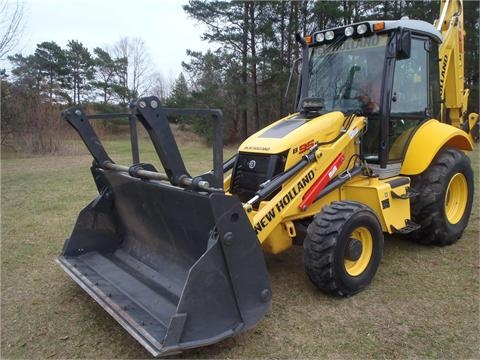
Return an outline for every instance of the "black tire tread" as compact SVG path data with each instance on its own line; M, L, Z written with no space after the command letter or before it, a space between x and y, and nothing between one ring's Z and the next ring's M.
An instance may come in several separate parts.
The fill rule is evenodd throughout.
M370 208L360 203L352 201L342 201L338 202L334 202L324 208L313 220L307 231L307 239L304 243L304 257L305 271L310 279L321 291L335 295L342 296L352 295L354 293L345 293L341 288L334 270L334 251L337 244L337 238L344 224L354 213L367 210L373 213Z
M426 245L438 245L443 246L452 244L458 240L463 234L463 229L458 232L452 232L447 230L444 215L444 203L445 179L449 171L456 165L460 164L469 170L464 174L471 183L472 187L469 196L473 198L473 174L471 169L470 160L463 152L452 148L444 148L438 154L426 171L411 178L411 187L420 192L420 196L415 197L411 201L411 212L412 220L422 226L419 230L414 232L409 235L411 239L418 243ZM470 200L466 210L467 214L467 223L470 212L472 200Z

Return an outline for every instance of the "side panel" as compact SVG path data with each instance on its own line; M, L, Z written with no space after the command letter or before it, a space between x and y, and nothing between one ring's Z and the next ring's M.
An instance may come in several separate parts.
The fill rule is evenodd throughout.
M370 207L377 215L382 227L383 232L393 233L395 229L401 229L408 225L406 220L410 220L410 202L407 196L407 189L410 183L408 177L401 177L389 178L388 181L383 181L376 178L367 178L363 177L358 180L354 180L341 188L341 200L347 200L356 201ZM400 182L400 185L395 185L396 182Z
M447 146L469 151L473 149L473 145L468 136L464 131L447 124L432 119L424 123L415 133L409 144L401 169L401 174L406 175L414 175L419 174L426 170L433 159L441 148Z

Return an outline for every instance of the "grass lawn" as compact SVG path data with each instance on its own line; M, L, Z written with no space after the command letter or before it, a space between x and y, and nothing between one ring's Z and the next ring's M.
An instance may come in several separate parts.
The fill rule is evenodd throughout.
M265 319L255 328L238 336L208 347L188 351L181 356L189 358L224 358L281 357L298 358L480 358L479 299L479 172L480 151L479 146L471 156L476 174L475 184L477 189L472 217L462 239L449 247L430 247L420 246L398 237L387 237L382 263L374 281L366 290L351 298L341 299L325 295L316 290L304 274L301 247L296 247L278 256L266 256L273 289L272 307ZM97 194L89 169L91 158L84 150L77 155L33 157L4 156L1 167L1 358L149 358L149 354L53 262L60 252L65 238L69 236L79 211ZM195 174L210 167L211 149L183 138L182 152L190 172ZM112 140L105 145L110 151L121 153L115 160L123 164L129 163L128 141ZM142 143L143 161L152 161L155 157L152 148ZM235 150L228 149L225 159Z

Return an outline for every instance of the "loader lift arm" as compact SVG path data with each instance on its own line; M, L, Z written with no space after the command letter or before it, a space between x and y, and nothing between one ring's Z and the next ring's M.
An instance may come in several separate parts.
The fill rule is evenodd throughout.
M133 176L141 176L158 180L169 180L172 185L193 187L199 190L220 189L223 182L223 113L217 109L193 109L161 108L158 98L152 97L140 99L131 105L131 113L120 113L87 115L80 109L69 109L62 112L62 116L78 133L97 164L101 167L113 170L129 172ZM214 125L213 162L213 171L194 178L191 177L186 169L177 145L168 124L167 115L188 115L211 116ZM109 157L89 121L95 119L108 119L128 116L130 123L130 131L132 147L132 155L134 166L130 167L115 164L113 160ZM151 140L165 170L166 174L150 173L148 169L144 169L139 165L138 144L135 123L135 119L139 120L148 132Z

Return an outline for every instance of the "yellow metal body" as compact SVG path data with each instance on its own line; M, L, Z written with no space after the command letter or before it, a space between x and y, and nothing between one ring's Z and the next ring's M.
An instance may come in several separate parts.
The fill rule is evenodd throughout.
M365 118L361 116L354 117L349 127L342 130L342 126L346 120L342 113L334 112L310 120L284 138L271 138L263 136L273 127L283 122L295 119L293 115L279 121L253 135L240 146L240 151L272 154L288 152L287 162L285 168L288 169L300 160L305 153L300 151L301 145L328 142L341 134L337 141L320 146L315 153L315 159L301 171L282 186L281 190L270 200L261 202L256 210L247 203L244 208L262 246L265 252L277 254L291 247L296 234L294 222L306 218L311 218L333 201L352 200L368 205L376 212L384 232L392 233L395 228L399 229L406 226L406 220L410 219L409 199L399 198L406 195L409 180L392 189L390 182L398 178L381 180L376 177L370 177L359 175L349 180L345 184L322 197L305 210L300 209L300 204L311 187L328 168L341 152L347 160L330 175L336 176L346 169L349 160L354 154L359 152L359 137L365 127ZM360 259L349 265L353 274L362 267L362 261ZM229 189L230 177L226 177L224 189ZM368 244L368 239L361 238L362 243Z
M272 154L282 154L286 156L285 171L298 163L314 144L321 144L314 153L315 159L282 185L281 189L271 198L253 206L247 202L243 207L265 252L277 254L291 247L297 234L295 224L303 219L310 220L326 206L335 201L350 200L367 205L375 212L384 232L392 233L399 229L408 228L411 217L409 193L410 176L419 174L426 170L439 151L445 147L453 147L468 151L473 149L472 135L468 132L478 121L478 114L466 115L468 92L463 86L464 67L464 38L462 4L460 0L441 0L441 15L436 28L442 32L443 42L440 48L440 79L442 103L442 121L432 119L423 123L419 128L411 128L395 140L390 149L391 158L401 158L406 148L399 175L384 179L373 176L356 175L303 209L299 206L309 191L322 175L328 172L330 179L338 176L347 168L350 159L359 153L360 136L366 128L366 119L362 115L347 119L341 112L333 112L307 119L295 113L270 125L248 138L239 148L239 153ZM452 179L448 191L453 195L446 198L445 207L449 221L455 223L463 213L467 200L465 179L459 176ZM368 253L372 247L372 238L368 230L360 228L350 235L361 242L366 255L354 261L346 260L345 269L352 277L362 273L369 261ZM346 160L339 166L330 171L330 166L342 153ZM272 129L289 128L283 136L274 136ZM231 176L227 176L223 188L228 192L230 188ZM468 124L467 132L460 129L466 129L465 120ZM297 127L295 121L301 122Z
M473 149L473 145L467 133L459 129L432 119L426 122L416 131L409 144L406 153L401 169L401 174L408 175L414 175L423 173L441 148L447 146L469 151Z
M350 158L359 151L359 137L365 129L365 118L361 116L354 117L349 127L344 129L345 117L339 112L333 112L311 119L284 137L267 137L268 131L282 123L295 121L296 114L284 118L253 135L240 146L240 151L268 154L287 153L286 170L296 164L314 143L326 143L338 137L334 142L320 146L315 153L315 160L282 186L281 190L268 201L261 201L256 209L247 203L244 208L250 221L265 252L277 254L290 248L296 235L295 221L306 219L311 219L325 206L335 201L347 200L356 201L370 207L376 214L380 222L383 232L392 233L407 226L410 219L410 201L407 195L410 182L409 176L419 174L426 169L440 149L447 146L470 151L473 146L467 134L459 129L432 119L422 124L411 137L399 176L382 179L362 175L358 175L348 180L344 184L316 201L305 210L300 209L300 204L311 187L328 168L340 153L344 154L346 159L342 165L336 169L332 177L338 176L346 167ZM452 214L452 222L462 204L454 201L445 205ZM362 267L361 260L347 265L351 268L352 274ZM231 179L229 175L225 180L224 188L228 191ZM452 191L460 187L460 179L452 184ZM368 239L360 240L368 246Z
M353 119L351 125L338 140L330 144L319 147L315 154L316 159L298 174L283 185L281 191L270 200L261 202L256 210L246 203L245 209L259 240L265 251L276 254L289 248L292 244L292 240L296 235L295 228L292 221L314 216L325 205L340 199L339 192L335 191L313 204L303 212L298 208L305 194L318 178L328 167L341 152L348 159L360 150L354 140L360 135L365 126L365 118L361 116ZM342 127L346 119L341 112L333 112L311 119L296 130L291 131L286 137L278 138L264 136L271 128L287 121L295 121L295 114L280 120L266 128L253 135L240 146L240 151L270 154L276 154L288 151L286 170L298 162L315 143L327 142L334 139L341 133ZM332 177L346 168L347 160L334 173Z
M401 177L397 177L381 180L377 177L370 177L360 176L341 187L341 200L351 200L359 202L368 206L376 213L382 227L383 232L393 233L395 229L400 229L406 227L406 220L410 220L410 203L409 199L402 199L401 196L405 196L410 182L408 182L400 186L394 188L389 184Z
M300 160L309 148L313 145L315 141L320 142L329 141L336 137L342 128L342 125L345 119L344 115L340 112L334 112L313 118L300 127L288 133L288 136L280 137L269 137L265 136L271 129L288 120L291 123L305 120L296 120L297 114L290 115L264 128L247 139L240 145L239 152L254 152L258 154L277 154L288 151L288 158L285 167L288 168Z
M295 121L296 114L282 119L253 135L240 146L240 151L268 154L287 153L286 170L296 164L315 143L328 143L321 146L315 151L315 160L284 184L279 192L268 201L261 201L256 209L247 203L243 206L265 252L277 254L290 248L296 235L295 221L306 219L310 219L324 207L335 201L347 200L356 201L370 207L376 214L380 222L383 232L392 233L407 226L411 218L408 191L410 180L408 176L419 174L427 168L440 149L447 146L471 151L473 145L466 133L459 129L432 119L422 124L411 137L399 176L382 179L362 175L358 175L348 180L344 184L316 201L305 210L300 209L300 204L311 187L328 168L341 152L345 155L346 161L331 174L333 178L339 175L346 167L350 158L359 152L359 137L366 128L364 116L354 116L348 129L343 127L347 119L339 112L333 112L311 119L284 137L268 137L269 130L283 123ZM454 220L463 203L454 201L445 205ZM362 261L347 264L352 274L362 267ZM229 190L231 180L230 176L225 179L224 189ZM461 186L460 179L452 184L452 192ZM367 246L368 239L358 239Z

